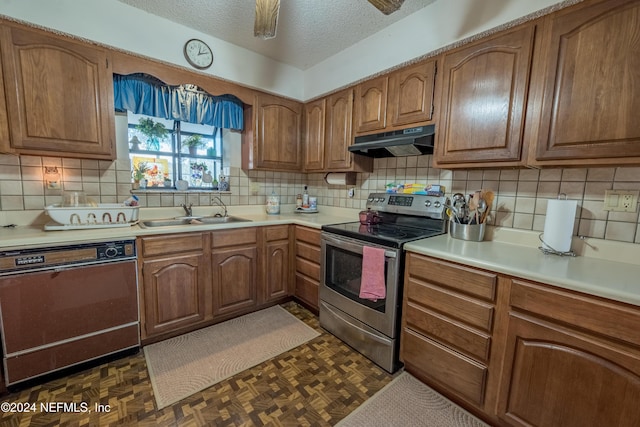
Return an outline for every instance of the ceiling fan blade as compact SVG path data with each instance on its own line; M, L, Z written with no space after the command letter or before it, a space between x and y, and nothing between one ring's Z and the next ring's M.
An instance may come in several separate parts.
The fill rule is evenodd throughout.
M384 14L388 15L398 10L403 4L404 0L368 0L369 2Z
M254 27L254 36L264 39L270 39L276 36L277 21L279 12L280 0L256 0L255 18Z

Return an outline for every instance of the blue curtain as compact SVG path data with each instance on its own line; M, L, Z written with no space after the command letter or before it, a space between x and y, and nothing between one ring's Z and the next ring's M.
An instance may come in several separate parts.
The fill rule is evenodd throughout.
M241 131L243 127L243 104L238 98L232 95L213 96L201 90L194 85L169 86L159 80L144 74L138 74L124 75L114 74L114 101L116 110L127 110L139 114L200 124L212 125L218 128L232 129Z

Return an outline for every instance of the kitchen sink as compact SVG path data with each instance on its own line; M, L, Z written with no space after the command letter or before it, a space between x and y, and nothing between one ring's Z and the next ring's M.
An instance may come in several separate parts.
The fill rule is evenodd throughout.
M222 224L240 222L251 222L251 220L233 216L205 216L201 217L197 216L192 216L188 217L181 217L161 219L153 219L140 221L139 225L144 228L164 227L197 225L210 224Z

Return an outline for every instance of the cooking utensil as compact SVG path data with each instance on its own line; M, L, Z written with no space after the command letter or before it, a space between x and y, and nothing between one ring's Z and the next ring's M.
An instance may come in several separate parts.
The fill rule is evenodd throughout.
M485 200L486 199L480 198L478 202L478 205L476 211L476 223L480 224L484 223L485 213L487 209L487 204Z
M485 211L481 217L480 220L481 224L482 223L486 221L486 218L491 210L494 200L495 196L494 192L490 190L487 190L482 192L482 197L485 201L487 206L486 207Z

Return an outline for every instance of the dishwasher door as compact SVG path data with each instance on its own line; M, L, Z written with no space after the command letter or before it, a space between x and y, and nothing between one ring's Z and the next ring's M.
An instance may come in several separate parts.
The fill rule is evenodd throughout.
M125 260L78 266L63 267L48 270L0 277L0 315L6 384L9 385L103 356L139 346L139 323L136 260Z

